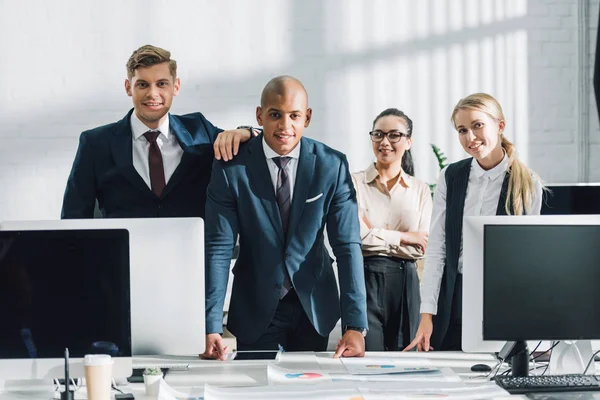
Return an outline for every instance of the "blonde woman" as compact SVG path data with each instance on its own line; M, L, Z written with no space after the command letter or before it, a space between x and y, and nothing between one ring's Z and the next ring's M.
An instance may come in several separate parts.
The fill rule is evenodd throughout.
M352 175L357 194L367 294L367 315L369 328L365 341L366 351L401 350L409 344L419 325L420 315L419 283L414 260L423 257L427 245L432 206L430 190L427 184L413 177L414 171L411 154L413 124L410 118L399 109L391 108L382 112L376 117L370 134L373 152L376 159L367 169Z
M440 350L461 350L462 304L462 222L464 216L471 216L540 214L542 199L542 184L537 175L518 159L514 145L503 136L506 124L501 106L492 96L482 93L477 93L460 100L453 110L451 120L457 132L460 143L471 158L451 164L442 171L435 192L430 236L421 285L421 321L414 339L406 350L416 347L419 351Z

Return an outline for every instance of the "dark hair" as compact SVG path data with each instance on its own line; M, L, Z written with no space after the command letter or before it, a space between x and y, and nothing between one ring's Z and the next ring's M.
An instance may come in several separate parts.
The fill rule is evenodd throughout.
M373 122L373 128L378 120L383 117L390 116L394 116L402 118L405 122L407 126L407 134L412 138L413 126L413 122L404 112L399 110L395 108L388 108L380 113ZM412 155L409 148L409 150L406 150L401 161L401 166L403 171L409 175L414 176L414 165Z
M170 58L171 54L169 51L152 45L145 45L134 51L127 62L126 66L129 80L133 77L137 68L142 67L150 67L157 64L168 62L170 73L175 81L177 74L177 65L176 61Z

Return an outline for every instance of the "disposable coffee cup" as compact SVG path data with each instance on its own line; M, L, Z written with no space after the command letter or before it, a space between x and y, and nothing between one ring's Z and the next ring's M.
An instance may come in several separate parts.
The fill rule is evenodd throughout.
M84 366L86 382L87 394L88 400L109 400L111 393L112 371L113 361L110 355L97 355L85 355L84 360Z

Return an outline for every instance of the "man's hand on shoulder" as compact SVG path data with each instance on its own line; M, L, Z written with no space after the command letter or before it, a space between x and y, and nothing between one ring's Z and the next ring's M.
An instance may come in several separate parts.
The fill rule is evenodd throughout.
M250 140L251 136L249 129L242 128L242 129L227 130L220 133L217 137L214 144L214 150L215 158L218 160L230 161L237 155L240 144ZM257 136L257 131L253 129L254 136Z
M212 359L217 359L222 361L226 361L226 355L228 351L229 347L227 346L223 346L223 343L221 335L217 333L206 334L206 345L204 353L200 354L200 358L205 360Z
M365 342L363 334L361 332L354 330L347 330L344 334L342 338L338 343L335 354L334 354L333 358L346 357L364 357L365 353Z

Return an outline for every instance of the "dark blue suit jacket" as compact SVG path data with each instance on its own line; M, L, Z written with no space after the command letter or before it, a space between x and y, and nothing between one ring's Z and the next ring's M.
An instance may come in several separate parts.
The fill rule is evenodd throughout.
M155 195L133 167L132 144L132 134L130 122L131 110L123 119L117 122L81 133L79 146L65 190L61 218L93 218L96 199L103 217L114 218L175 217L204 217L206 190L209 181L214 156L213 147L214 140L221 130L212 125L200 112L179 116L169 115L170 128L177 138L184 151L179 165L168 182L160 198Z
M228 318L228 329L243 342L252 343L264 333L276 310L284 277L284 267L288 271L303 308L318 333L325 337L331 332L341 315L343 325L367 327L365 285L356 196L345 155L311 139L302 138L287 237L283 235L282 223L260 136L246 145L234 160L227 163L215 161L207 195L205 230L206 306L206 333L222 333L222 314L232 252L238 233L240 237L240 253L233 270L234 280ZM324 230L326 226L328 238L337 260L341 293L340 301L331 259L324 244Z

